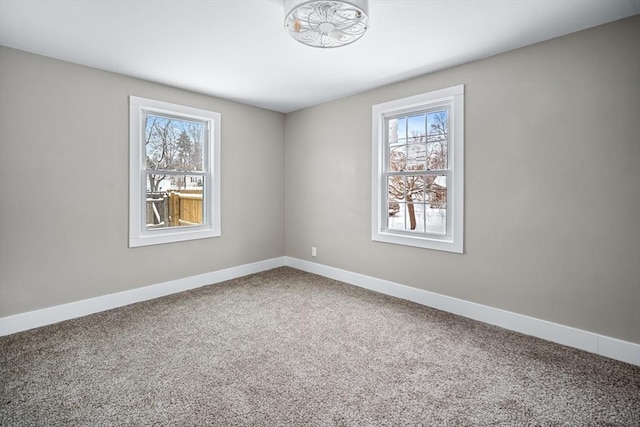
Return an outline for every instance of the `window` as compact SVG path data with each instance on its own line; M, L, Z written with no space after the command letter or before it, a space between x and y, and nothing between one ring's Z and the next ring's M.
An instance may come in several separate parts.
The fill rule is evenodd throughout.
M372 239L376 241L463 253L463 147L463 111L464 85L449 88L384 103L373 106Z
M131 96L130 101L130 193L129 246L134 247L220 236L220 114L214 112Z

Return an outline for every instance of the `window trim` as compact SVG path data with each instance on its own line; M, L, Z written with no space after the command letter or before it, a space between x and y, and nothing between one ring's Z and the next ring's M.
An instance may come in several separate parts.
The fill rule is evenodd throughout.
M389 243L459 253L463 253L464 223L464 84L378 104L372 106L372 240ZM452 221L447 227L448 232L442 236L431 234L387 229L387 221L385 217L388 213L386 196L385 167L387 131L385 127L386 119L399 115L428 110L437 105L448 105L452 114L449 115L450 124L449 131L448 159L449 171L447 185L447 222Z
M129 95L129 117L130 121L129 150L129 248L199 239L221 236L220 201L220 155L221 117L220 113ZM146 207L142 195L146 193L146 175L144 137L146 115L150 113L203 122L207 124L208 129L203 148L205 160L203 204L203 224L198 226L146 229ZM194 173L185 172L184 175L189 175Z

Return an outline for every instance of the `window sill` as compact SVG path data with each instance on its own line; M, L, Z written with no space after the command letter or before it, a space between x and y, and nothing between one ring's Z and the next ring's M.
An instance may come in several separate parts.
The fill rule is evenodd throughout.
M200 229L185 230L183 229L170 229L166 231L161 231L157 230L151 233L129 237L129 248L169 243L187 241L221 236L221 232L218 230L198 228Z
M379 231L373 233L372 240L381 242L409 246L444 251L458 253L463 253L463 246L460 239L457 240L448 236L441 237L443 238L412 235L409 235L405 233L395 233L391 231Z

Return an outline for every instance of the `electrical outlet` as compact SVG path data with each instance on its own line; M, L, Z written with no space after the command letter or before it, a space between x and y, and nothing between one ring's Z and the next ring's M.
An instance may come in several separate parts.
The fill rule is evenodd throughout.
M317 253L316 247L312 247L311 249L311 253L312 257L316 257Z

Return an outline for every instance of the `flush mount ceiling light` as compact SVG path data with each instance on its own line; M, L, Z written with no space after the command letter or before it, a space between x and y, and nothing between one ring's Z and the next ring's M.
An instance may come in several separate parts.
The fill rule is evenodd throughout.
M295 40L310 46L324 48L332 48L347 45L354 42L362 37L368 28L368 0L321 1L317 0L285 0L285 26L289 33Z

